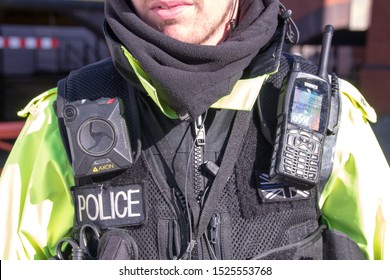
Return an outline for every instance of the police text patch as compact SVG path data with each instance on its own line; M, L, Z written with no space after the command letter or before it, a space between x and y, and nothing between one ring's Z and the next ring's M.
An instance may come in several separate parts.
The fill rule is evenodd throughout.
M75 206L75 214L76 226L80 227L84 224L93 223L101 228L120 227L142 224L145 220L145 212L143 186L142 184L135 184L120 186L108 186L96 184L80 187L74 187L72 190L73 198Z

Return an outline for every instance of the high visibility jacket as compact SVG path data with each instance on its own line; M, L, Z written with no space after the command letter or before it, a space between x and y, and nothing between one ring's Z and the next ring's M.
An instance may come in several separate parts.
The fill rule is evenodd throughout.
M74 184L72 169L69 163L58 131L57 118L53 109L53 102L56 98L56 89L52 89L35 98L20 114L28 117L26 123L18 138L1 175L0 186L1 223L0 230L0 250L2 259L45 259L55 254L55 247L59 239L70 234L74 220L74 212L70 189ZM355 87L341 79L340 84L342 107L341 119L332 174L321 196L319 204L324 222L330 227L345 233L353 239L370 259L383 259L389 246L384 240L389 237L389 231L386 227L390 214L388 199L389 195L388 183L390 178L389 166L371 129L368 121L375 121L375 113Z

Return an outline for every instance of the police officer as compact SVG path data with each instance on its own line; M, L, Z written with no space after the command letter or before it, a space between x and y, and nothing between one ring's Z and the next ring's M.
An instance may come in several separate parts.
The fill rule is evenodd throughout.
M338 132L328 152L332 157L323 163L332 171L326 182L304 190L294 183L274 182L268 178L272 154L276 105L274 96L280 94L282 81L291 67L292 61L298 59L305 70L315 72L308 61L280 52L291 22L278 0L188 0L184 1L156 0L106 1L104 31L111 54L111 58L75 71L56 88L37 96L19 115L29 117L2 172L0 194L1 205L0 250L2 259L30 259L67 258L58 244L67 241L73 249L73 258L116 259L298 259L384 259L387 230L389 167L368 123L377 119L375 113L355 87L343 80L336 80L340 94ZM93 242L83 235L88 230L95 235ZM88 239L87 249L83 239Z

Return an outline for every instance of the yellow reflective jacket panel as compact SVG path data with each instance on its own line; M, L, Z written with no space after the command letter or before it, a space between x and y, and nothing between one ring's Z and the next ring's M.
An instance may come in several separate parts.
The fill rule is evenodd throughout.
M38 98L23 111L29 115L25 125L7 161L0 179L0 255L1 259L45 259L55 254L55 247L60 238L70 234L73 225L74 213L70 189L74 182L71 167L67 159L58 130L57 120L52 105L57 96L54 88ZM336 148L333 172L320 201L324 222L330 226L347 234L357 242L370 259L383 259L389 245L385 245L386 223L389 219L389 204L385 200L389 195L388 187L390 172L388 165L367 120L375 118L375 113L361 98L360 93L348 83L342 81L340 85L342 93L342 117Z
M342 108L340 127L336 145L333 172L320 200L320 204L325 222L332 228L337 229L345 233L355 240L366 254L369 259L384 259L385 251L389 253L389 231L386 226L390 219L389 199L390 191L390 169L368 121L376 122L375 112L368 104L358 90L349 83L341 79L340 84L342 100L341 104Z
M53 102L56 97L56 90L50 90L33 100L25 109L25 114L29 113L28 118L8 158L0 179L0 255L1 259L46 259L55 254L55 247L58 240L68 234L73 224L73 204L69 190L69 187L73 185L73 179L72 170L67 159L58 130L57 119L53 109Z

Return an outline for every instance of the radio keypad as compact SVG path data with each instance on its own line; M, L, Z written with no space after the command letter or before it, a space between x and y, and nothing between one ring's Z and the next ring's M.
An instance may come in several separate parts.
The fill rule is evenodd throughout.
M284 172L313 181L316 179L319 174L320 143L320 139L316 136L307 131L292 129L287 132L287 141L286 152L284 153L284 157L283 166Z

